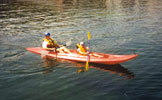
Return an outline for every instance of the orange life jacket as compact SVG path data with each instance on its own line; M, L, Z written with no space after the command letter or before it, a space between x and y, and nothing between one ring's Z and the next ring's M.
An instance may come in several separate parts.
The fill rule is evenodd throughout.
M81 50L77 52L82 55L86 55L87 51L87 48L83 46L82 46L79 44L75 45L78 46L76 47L80 49Z

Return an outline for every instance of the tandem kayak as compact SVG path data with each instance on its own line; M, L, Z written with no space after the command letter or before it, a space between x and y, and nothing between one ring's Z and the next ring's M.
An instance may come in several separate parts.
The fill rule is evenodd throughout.
M139 55L137 54L125 55L121 55L107 54L94 52L90 52L89 58L89 62L91 63L106 64L112 65L115 64L119 64L125 62L129 60L131 60L137 57ZM73 61L80 62L86 62L87 60L87 56L78 54L76 51L77 50L70 50L71 53L57 53L53 51L49 51L44 49L41 47L32 47L30 48L25 48L29 51L36 54L41 55L42 55L43 52L47 52L47 54L45 56L48 58L61 59Z

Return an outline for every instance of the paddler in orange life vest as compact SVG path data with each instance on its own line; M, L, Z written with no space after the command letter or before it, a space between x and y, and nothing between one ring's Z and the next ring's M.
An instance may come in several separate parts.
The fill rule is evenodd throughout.
M42 48L43 48L47 50L55 50L57 53L57 51L63 53L71 53L68 49L63 46L56 44L55 40L50 37L50 33L46 32L45 34L45 38L43 40L42 44Z
M85 55L87 55L88 51L87 53L87 49L90 49L84 45L84 42L80 42L80 43L76 45L77 50L78 54Z
M76 45L77 51L78 54L82 55L87 56L88 53L90 54L88 55L91 55L92 57L92 55L96 57L104 57L101 55L99 55L91 52L91 53L88 52L87 52L89 48L84 45L84 42L80 42L80 43Z

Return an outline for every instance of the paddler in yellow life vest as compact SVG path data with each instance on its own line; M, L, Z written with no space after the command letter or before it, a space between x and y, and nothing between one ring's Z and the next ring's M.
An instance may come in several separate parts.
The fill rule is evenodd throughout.
M85 55L87 55L87 50L89 48L84 45L84 42L81 42L76 45L76 46L78 54Z
M56 44L55 40L50 37L50 33L46 32L45 34L45 38L43 40L42 44L42 48L46 49L47 50L55 50L56 53L57 51L63 53L71 53L68 49L63 46Z
M84 45L84 42L81 42L76 45L76 46L78 54L82 55L87 56L88 53L90 54L88 55L92 55L98 57L104 57L101 55L99 55L91 52L91 53L87 52L89 48Z

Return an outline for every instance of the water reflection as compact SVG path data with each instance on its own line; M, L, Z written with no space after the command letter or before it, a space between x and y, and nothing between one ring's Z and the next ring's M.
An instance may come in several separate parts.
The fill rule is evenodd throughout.
M116 74L120 76L125 76L127 80L128 79L131 79L135 77L134 73L129 71L129 70L120 65L121 64L112 65L96 64L91 64L90 63L89 68L94 68L99 70L108 72L112 74ZM82 72L85 72L87 71L84 71L85 65L85 63L75 62L71 61L67 61L59 59L53 59L55 60L51 59L53 60L49 59L44 59L44 67L48 69L43 72L45 73L52 72L54 67L56 67L56 65L63 62L67 62L71 63L77 67L79 71L80 70L82 69Z
M1 13L3 12L1 11L8 11L10 7L10 0L0 0L0 16L1 14L0 18L3 18Z
M97 64L90 64L90 66L88 67L93 68L104 71L109 72L112 74L116 74L120 76L126 76L127 79L131 79L135 77L134 73L129 71L129 70L120 65L121 64L111 65ZM78 63L76 64L78 68L79 67L80 67L79 70L82 69L83 69L83 73L84 72L84 68L85 64L83 63Z
M125 8L130 8L135 6L136 4L135 0L121 0L121 5Z
M43 67L47 69L42 72L45 74L51 72L53 72L53 69L58 63L57 59L52 59L52 60L47 58L42 60L44 60L44 66Z
M0 4L8 4L12 1L9 0L0 0Z
M109 10L121 10L123 8L131 8L137 6L143 5L143 6L149 2L152 3L152 1L148 1L144 0L146 1L129 0L90 0L86 1L82 0L47 0L49 1L43 0L38 0L40 1L34 0L17 0L13 1L16 2L20 4L21 6L21 4L31 6L29 7L33 8L32 6L41 6L45 7L40 9L44 10L47 9L56 10L61 12L66 11L69 9L84 9L82 8L87 9L92 9L97 8L102 9L102 8L106 9L105 8Z
M48 30L48 31L60 34L67 34L76 33L74 34L82 33L83 30L89 30L87 24L89 24L95 28L98 27L101 29L100 27L101 25L105 26L104 30L106 31L105 28L110 28L108 32L102 32L105 33L113 33L117 30L121 30L120 33L126 33L125 30L128 26L125 25L129 24L126 22L134 21L138 20L143 17L142 13L148 13L145 17L149 16L152 17L151 14L157 15L156 14L156 9L153 9L153 2L152 0L148 1L146 0L142 1L132 0L90 0L86 1L82 0L47 0L49 1L43 0L15 0L11 2L11 0L0 0L1 2L0 3L3 6L0 6L1 11L0 12L0 18L4 18L6 20L0 20L1 24L0 25L1 30L0 32L3 32L2 38L3 35L12 35L16 34L16 40L18 37L18 40L26 37L26 36L30 38L27 34L33 33L37 35L39 34L37 33L43 33ZM116 25L120 28L122 29L115 29L115 25ZM9 12L9 5L11 5L11 8ZM124 16L128 16L129 17L124 17ZM3 12L1 12L2 10L3 8ZM111 25L112 27L108 26ZM91 29L94 30L96 29Z

